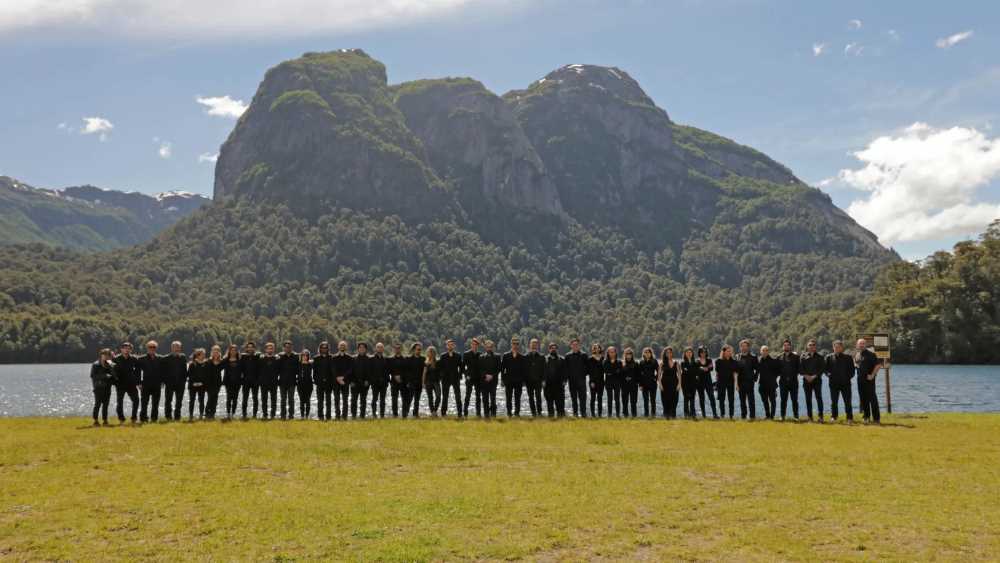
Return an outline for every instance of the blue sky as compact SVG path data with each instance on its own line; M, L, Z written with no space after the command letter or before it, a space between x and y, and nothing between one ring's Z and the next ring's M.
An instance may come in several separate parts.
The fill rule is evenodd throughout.
M791 168L800 178L829 192L835 202L906 257L917 258L979 233L990 218L1000 216L1000 2L804 2L759 0L703 1L629 1L563 0L502 2L491 0L292 0L273 2L166 0L152 4L123 0L7 0L0 5L0 105L0 173L43 188L85 183L153 193L177 188L211 194L214 155L235 123L235 117L210 115L195 98L228 97L248 103L267 67L305 52L359 46L386 64L390 82L441 76L473 76L498 93L525 86L561 65L576 63L615 65L628 71L675 121L707 129L760 149Z

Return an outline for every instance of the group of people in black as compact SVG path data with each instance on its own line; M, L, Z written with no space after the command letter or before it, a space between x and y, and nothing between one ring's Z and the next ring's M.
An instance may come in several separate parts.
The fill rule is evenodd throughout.
M790 402L794 420L799 420L800 377L808 419L814 421L814 401L819 422L824 420L822 380L825 374L830 392L832 418L837 421L842 400L847 420L853 421L851 380L856 378L861 409L865 422L881 420L875 381L881 362L860 338L852 354L846 353L842 341L834 341L832 354L819 354L815 340L809 340L805 353L794 353L790 340L784 340L780 355L772 356L767 345L754 355L747 339L740 342L738 352L726 344L714 361L705 347L685 347L678 357L669 345L656 358L651 347L643 348L637 357L634 349L592 344L588 354L581 350L580 339L572 338L569 352L561 356L555 342L542 351L538 339L531 339L525 352L518 337L511 339L509 352L497 353L493 340L472 339L469 350L457 352L455 340L446 340L444 353L414 342L405 355L399 343L388 354L383 344L358 343L352 355L345 340L332 352L328 343L322 341L315 356L309 350L293 351L293 342L285 341L279 353L270 341L260 354L254 342L247 342L241 351L235 344L196 349L189 359L178 341L171 344L169 354L159 355L156 341L147 342L145 355L134 354L130 342L123 343L118 354L104 348L90 369L94 395L93 420L107 425L111 389L115 389L118 421L125 423L124 397L131 399L131 422L158 422L162 396L166 420L181 420L184 391L188 394L188 420L197 418L216 419L219 394L225 388L225 418L295 419L296 411L301 419L311 419L314 393L318 420L361 418L385 418L388 398L393 417L420 417L420 399L424 392L430 416L448 415L450 394L454 399L456 416L467 418L474 397L476 417L497 417L497 389L503 384L507 417L520 417L525 392L530 416L564 417L567 413L566 389L574 417L637 417L640 395L645 417L656 417L658 395L662 417L675 419L681 398L684 417L695 418L699 406L702 418L721 418L733 418L738 396L741 419L756 419L755 386L764 408L763 417L773 419L778 415L777 398L780 392L780 417L784 421Z

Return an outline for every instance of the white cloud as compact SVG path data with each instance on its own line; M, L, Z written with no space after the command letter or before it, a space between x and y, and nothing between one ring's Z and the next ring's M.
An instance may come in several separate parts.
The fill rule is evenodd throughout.
M844 49L844 54L850 56L860 56L864 50L864 46L860 44L855 42L851 42L846 45Z
M972 37L974 34L974 30L966 30L947 37L938 39L935 43L936 47L943 49L948 49L955 45Z
M814 56L818 57L825 53L827 48L827 43L814 43L812 47L812 51Z
M848 29L854 30L858 30L862 28L863 24L862 20L858 19L853 19L848 21Z
M322 32L352 32L362 29L409 24L415 20L444 16L477 5L504 9L511 3L499 0L261 0L251 3L244 0L162 0L154 1L118 0L3 0L0 4L0 32L50 28L62 28L78 32L96 32L131 35L194 35L212 38L255 33L271 36L288 36Z
M219 157L218 153L203 153L198 156L198 163L215 163Z
M94 116L96 117L83 117L84 125L79 131L82 135L98 134L99 140L103 142L107 140L108 134L115 126L106 118Z
M852 201L847 211L857 221L878 235L883 243L938 239L945 237L979 232L993 220L1000 217L1000 204L977 200L977 191L1000 177L1000 137L990 138L974 128L957 127L939 129L917 122L897 134L877 138L864 149L852 154L864 164L861 168L841 170L837 178L848 186L868 192L867 198Z
M242 100L234 99L227 95L219 97L196 97L196 102L206 107L206 114L223 117L239 118L245 111L248 107Z
M893 29L889 29L886 33L891 40L895 41L899 41L901 40L901 36L899 32L897 30Z
M161 141L157 153L159 157L163 159L167 159L171 158L172 154L172 143L165 141Z

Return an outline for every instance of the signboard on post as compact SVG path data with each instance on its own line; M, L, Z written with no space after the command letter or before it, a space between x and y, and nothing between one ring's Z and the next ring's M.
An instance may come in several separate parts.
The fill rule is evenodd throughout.
M864 338L868 346L868 349L875 353L876 357L882 360L881 368L885 370L886 374L885 379L885 391L887 412L892 414L891 387L891 367L889 361L891 356L890 351L890 338L888 333L869 333L867 334L859 335L858 338Z

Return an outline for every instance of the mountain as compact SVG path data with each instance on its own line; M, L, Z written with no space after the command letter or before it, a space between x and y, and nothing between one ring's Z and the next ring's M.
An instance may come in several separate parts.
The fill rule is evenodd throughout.
M92 186L77 186L54 190L36 188L9 177L0 176L0 242L5 245L38 242L84 251L105 250L129 246L150 240L159 232L205 205L209 200L199 195L178 191L151 196L138 193L106 190Z
M124 256L98 255L83 259L63 252L20 246L0 258L0 301L14 313L0 318L0 361L87 357L99 343L151 336L201 343L290 338L311 348L322 338L405 340L484 335L502 342L516 333L565 342L570 335L624 345L702 343L714 347L747 336L759 342L784 336L806 315L851 308L867 298L878 270L900 260L820 192L762 153L706 131L675 123L623 69L569 64L520 89L498 96L472 78L445 78L388 85L384 66L359 49L307 54L269 69L249 106L222 147L216 170L214 202Z

